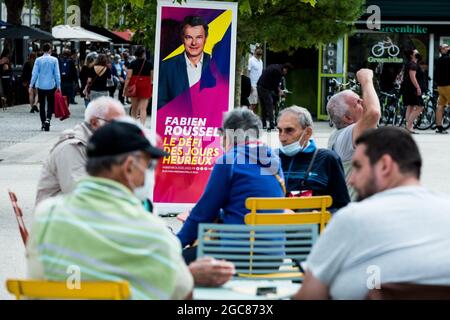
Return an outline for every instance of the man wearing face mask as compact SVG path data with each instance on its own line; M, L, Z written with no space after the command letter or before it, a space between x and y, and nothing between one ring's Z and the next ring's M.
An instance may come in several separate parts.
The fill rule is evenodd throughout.
M333 200L331 212L347 205L350 201L345 179L343 167L339 157L334 151L323 149L318 149L312 136L313 132L313 123L311 115L307 109L296 106L292 106L281 111L277 122L277 126L279 133L279 138L281 145L279 154L283 170L285 176L287 196L311 196L330 195Z
M86 151L87 142L92 135L94 131L112 120L125 116L124 107L120 102L109 97L102 97L91 102L87 107L85 111L85 120L71 129L63 132L56 143L52 148L49 155L42 168L40 178L38 184L35 205L48 198L63 193L68 193L73 190L78 179L86 175L85 166L87 160Z
M136 125L121 121L113 121L95 132L88 143L86 170L89 176L82 178L71 193L45 200L36 208L35 219L28 244L28 268L30 277L61 281L67 278L66 270L71 265L76 265L80 268L83 281L108 280L121 280L128 281L131 287L131 299L183 299L191 296L193 285L192 276L182 257L180 243L160 218L145 211L141 203L147 195L151 179L150 169L155 159L169 155L162 150L152 146L142 130Z

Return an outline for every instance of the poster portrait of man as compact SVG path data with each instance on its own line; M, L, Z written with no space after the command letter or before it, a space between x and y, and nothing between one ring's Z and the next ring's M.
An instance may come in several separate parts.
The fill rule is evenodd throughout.
M179 95L200 81L202 76L208 69L211 58L209 54L203 51L208 39L208 25L202 17L189 15L185 17L181 26L181 38L184 48L183 52L175 56L161 62L160 69L158 99L158 109L160 109ZM213 86L210 80L207 87Z

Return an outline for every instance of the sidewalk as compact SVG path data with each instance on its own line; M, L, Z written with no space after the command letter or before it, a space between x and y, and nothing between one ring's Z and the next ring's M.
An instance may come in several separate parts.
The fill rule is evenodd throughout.
M19 234L17 225L7 193L8 188L17 193L19 204L24 212L24 219L27 226L31 225L36 187L42 164L61 131L72 127L83 120L84 104L78 99L78 105L70 105L71 117L63 122L57 119L52 120L50 132L40 132L40 125L39 114L29 114L29 106L26 105L11 107L4 111L0 110L0 118L2 131L0 141L0 284L0 299L12 299L13 297L7 293L4 284L7 278L22 278L26 276L25 255L25 250ZM423 159L422 181L423 185L433 190L450 194L450 135L437 135L430 130L414 136L419 145ZM319 147L326 147L327 141L332 128L329 127L327 122L317 122L314 129L316 141ZM273 131L269 135L270 144L274 147L278 146L277 132ZM175 218L165 220L177 231L180 225Z

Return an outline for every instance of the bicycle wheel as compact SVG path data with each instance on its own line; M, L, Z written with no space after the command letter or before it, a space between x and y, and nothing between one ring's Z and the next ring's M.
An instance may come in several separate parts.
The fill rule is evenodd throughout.
M429 106L427 106L423 111L417 118L413 126L419 130L428 130L433 124L435 120L435 112L433 107Z
M448 107L444 110L443 121L443 126L444 130L446 130L450 128L450 107Z
M388 48L388 54L392 57L396 57L399 53L399 47L398 47L394 45L392 45L392 46Z
M372 54L376 57L381 57L384 53L385 50L383 45L379 44L378 44L374 46L371 51L372 51Z

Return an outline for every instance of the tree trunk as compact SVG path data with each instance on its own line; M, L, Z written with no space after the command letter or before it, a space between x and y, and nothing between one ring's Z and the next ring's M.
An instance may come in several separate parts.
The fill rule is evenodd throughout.
M52 1L50 0L40 0L40 28L43 30L51 33L52 31Z
M93 4L93 0L79 0L79 4L81 17L81 25L82 27L89 26L91 23L91 13Z
M7 9L7 22L10 23L20 25L22 24L21 16L24 5L24 0L5 0L5 4Z

